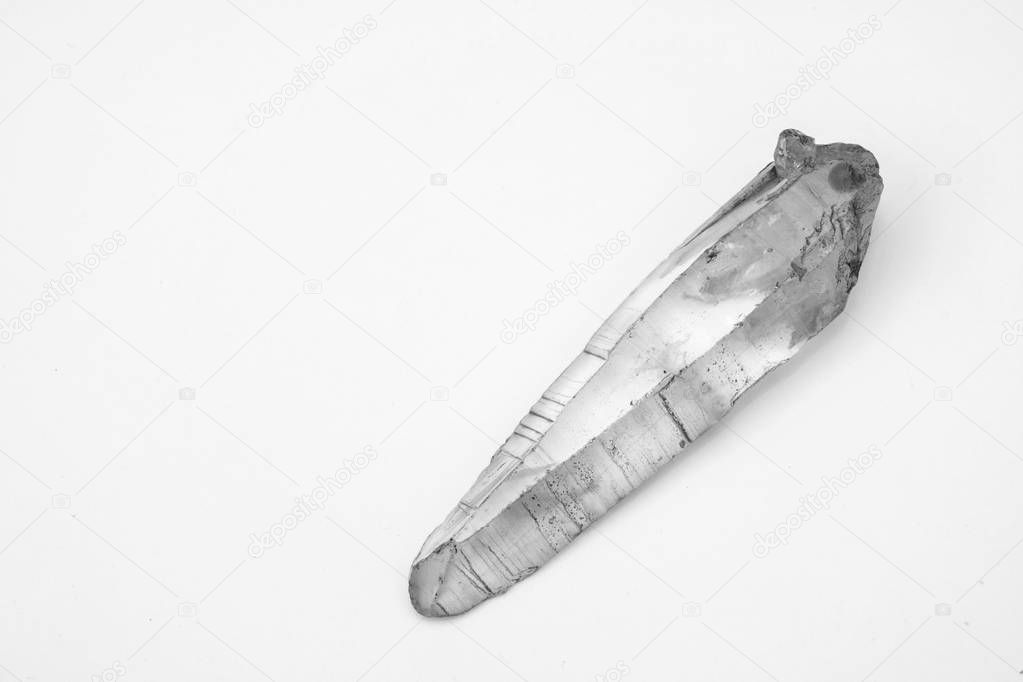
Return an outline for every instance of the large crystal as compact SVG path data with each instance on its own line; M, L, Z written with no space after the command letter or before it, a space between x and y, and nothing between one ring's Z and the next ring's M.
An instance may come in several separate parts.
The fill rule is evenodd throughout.
M772 162L662 262L608 318L577 357L533 406L456 507L427 540L412 566L409 588L413 606L425 616L460 614L532 574L592 523L721 419L746 390L789 358L841 312L860 271L882 185L874 155L857 145L838 143L819 146L799 131L781 132Z

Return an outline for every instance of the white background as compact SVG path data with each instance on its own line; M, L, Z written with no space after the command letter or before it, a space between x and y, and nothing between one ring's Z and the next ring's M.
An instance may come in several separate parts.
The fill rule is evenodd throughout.
M334 2L5 0L0 6L0 318L15 318L92 245L120 230L128 241L0 350L0 681L17 680L441 680L1017 680L1023 664L1022 460L1023 232L1018 220L1023 134L1023 6L1013 0L866 0L862 3L475 0ZM534 577L461 618L426 621L408 606L408 563L523 413L629 290L700 222L769 161L778 130L791 126L828 141L858 142L877 154L886 183L867 260L846 312L795 360L749 393L726 421ZM319 511L258 558L248 556L249 537L281 522L301 496L368 446L378 455ZM754 535L769 533L854 455L878 446L881 458L764 559L753 557ZM367 14L378 26L318 81L256 129L248 113ZM621 229L630 245L511 344L499 332ZM882 25L763 128L751 116L873 14Z

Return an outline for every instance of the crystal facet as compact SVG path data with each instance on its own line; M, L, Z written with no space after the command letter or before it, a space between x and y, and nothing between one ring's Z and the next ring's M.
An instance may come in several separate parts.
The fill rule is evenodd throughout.
M593 522L673 458L726 414L739 397L770 370L785 362L841 312L858 275L882 187L875 156L859 146L841 143L816 146L813 139L793 129L781 132L772 162L662 262L608 318L577 357L533 406L456 507L427 540L412 566L409 588L413 606L425 616L460 614L532 574Z

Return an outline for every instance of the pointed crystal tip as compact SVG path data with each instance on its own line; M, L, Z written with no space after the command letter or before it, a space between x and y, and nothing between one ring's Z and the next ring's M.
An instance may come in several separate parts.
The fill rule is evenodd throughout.
M816 145L813 138L795 129L786 129L780 133L774 156L775 167L779 176L788 178L805 172L813 167L816 154Z

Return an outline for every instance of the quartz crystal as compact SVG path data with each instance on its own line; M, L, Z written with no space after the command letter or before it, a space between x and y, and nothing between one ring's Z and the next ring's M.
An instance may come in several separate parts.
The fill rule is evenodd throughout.
M631 491L678 455L728 412L737 399L767 373L787 360L841 312L860 271L882 185L874 155L857 145L839 143L816 146L813 139L793 129L780 134L773 161L665 259L606 320L579 355L534 404L455 508L426 541L412 567L409 588L413 607L426 616L460 614L532 574Z

